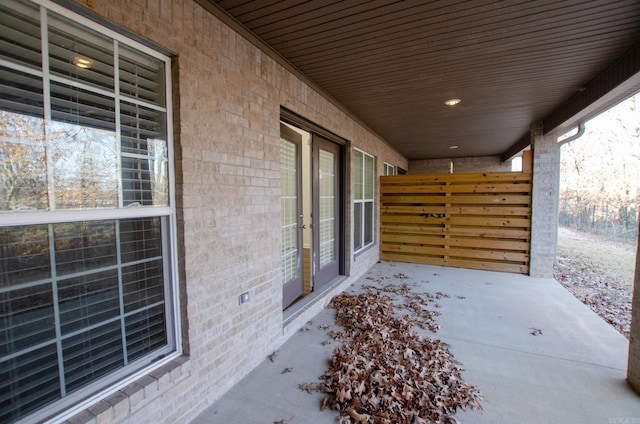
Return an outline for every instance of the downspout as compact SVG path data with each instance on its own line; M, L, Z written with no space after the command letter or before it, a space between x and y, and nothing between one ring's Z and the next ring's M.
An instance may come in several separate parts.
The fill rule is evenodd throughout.
M569 137L557 143L561 146L567 143L575 140L579 138L584 134L586 129L585 126L584 122L580 122L578 125L578 132L572 136Z
M577 133L558 142L557 143L560 148L565 144L575 140L579 138L584 134L586 129L583 121L578 123L578 129ZM554 264L556 265L558 264L557 259L557 253L556 255L556 259L554 259ZM556 235L556 254L557 252L557 233ZM559 196L556 201L558 204L559 209ZM556 228L556 232L559 230ZM560 177L558 174L558 179ZM558 169L559 171L559 166Z

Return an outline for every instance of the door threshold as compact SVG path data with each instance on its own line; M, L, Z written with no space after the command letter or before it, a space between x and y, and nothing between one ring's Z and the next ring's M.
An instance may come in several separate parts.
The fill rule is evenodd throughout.
M334 278L327 283L322 288L317 291L312 292L305 296L300 298L283 311L283 327L285 327L292 321L318 302L325 299L326 293L330 291L345 281L347 277L341 275Z

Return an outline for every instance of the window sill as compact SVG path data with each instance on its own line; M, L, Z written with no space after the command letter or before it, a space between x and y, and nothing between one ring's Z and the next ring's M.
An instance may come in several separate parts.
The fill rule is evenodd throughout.
M354 261L356 260L358 256L360 256L364 253L371 249L374 245L375 247L377 243L373 242L353 253L353 257Z
M62 422L62 424L76 424L87 423L96 424L102 422L115 422L126 419L130 415L136 412L161 396L172 387L186 379L190 376L190 358L184 354L171 360L106 397L94 403Z

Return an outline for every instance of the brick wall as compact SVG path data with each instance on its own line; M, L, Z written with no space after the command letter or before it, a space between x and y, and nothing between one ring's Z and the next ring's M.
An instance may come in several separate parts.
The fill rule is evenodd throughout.
M350 141L347 151L356 146L377 157L377 171L381 174L383 161L406 168L406 160L371 132L260 50L191 0L75 0L105 19L176 54L173 69L176 170L176 190L178 210L181 301L185 356L154 372L72 418L72 422L111 422L160 423L188 422L244 376L323 306L331 295L352 282L379 260L377 243L355 258L347 251L351 278L284 324L281 308L279 138L279 115L281 105ZM238 294L250 292L251 301L239 306Z
M440 174L449 172L449 164L450 160L454 162L454 173L470 173L493 172L507 172L511 171L511 161L503 162L501 156L483 156L481 157L466 157L447 159L413 160L409 162L409 166L408 173L413 174Z
M640 249L637 248L633 289L635 294L632 299L632 314L629 345L628 359L627 380L636 392L640 394L640 306L640 295L636 295L640 292ZM638 245L640 245L640 232L639 230ZM639 228L640 231L640 223Z
M538 135L534 137L533 150L532 214L531 223L531 248L530 275L536 277L553 278L553 265L556 259L557 245L560 174L560 148L555 135L547 136Z

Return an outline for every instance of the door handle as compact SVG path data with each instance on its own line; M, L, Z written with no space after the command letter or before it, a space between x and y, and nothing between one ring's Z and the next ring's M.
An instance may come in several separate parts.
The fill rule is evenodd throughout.
M307 229L307 225L306 224L302 224L298 227L304 230L305 229Z

